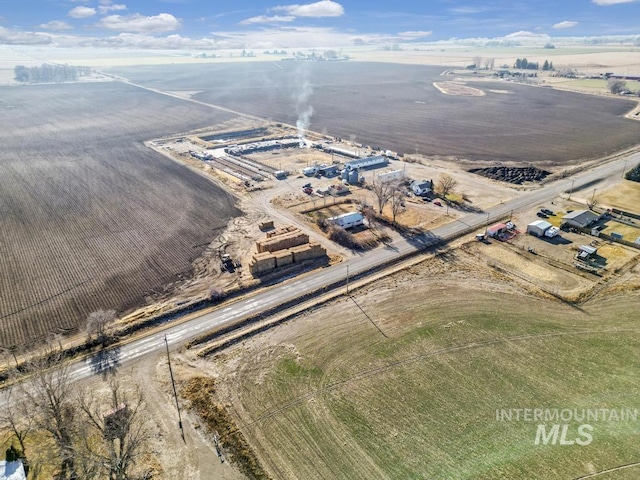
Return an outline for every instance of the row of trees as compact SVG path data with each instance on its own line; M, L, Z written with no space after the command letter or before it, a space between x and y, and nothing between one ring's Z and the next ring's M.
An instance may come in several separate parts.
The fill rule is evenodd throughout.
M47 64L46 63L40 66L28 67L21 65L14 66L14 71L15 81L26 83L41 83L76 81L80 77L89 75L91 71L89 67L73 66L69 65Z
M539 62L530 62L525 58L521 58L523 59L517 58L513 68L520 69L539 70L540 68ZM554 70L553 62L549 62L548 60L545 60L542 67L542 71L550 71Z

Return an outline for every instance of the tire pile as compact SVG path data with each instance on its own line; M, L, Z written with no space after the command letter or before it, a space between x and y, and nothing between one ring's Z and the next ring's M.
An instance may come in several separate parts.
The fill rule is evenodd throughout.
M541 181L550 174L550 172L533 167L516 167L494 166L495 167L479 168L468 170L472 173L478 174L492 179L520 185L526 182L539 182Z

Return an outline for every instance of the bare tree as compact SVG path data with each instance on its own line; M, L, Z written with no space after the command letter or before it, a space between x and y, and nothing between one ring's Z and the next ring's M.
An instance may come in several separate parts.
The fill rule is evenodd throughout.
M626 82L623 80L611 78L608 82L607 86L610 92L614 94L618 94L626 90Z
M86 324L86 331L88 339L91 340L95 334L95 337L99 343L103 344L107 341L110 327L117 319L116 312L113 310L99 310L91 313L88 317Z
M21 456L26 460L26 438L32 433L34 422L32 417L22 415L15 406L21 404L20 399L16 399L13 391L10 387L7 392L6 403L4 407L0 410L0 425L10 431L12 435L12 439L15 438L18 442Z
M473 64L476 70L480 68L482 64L482 57L480 56L474 56L472 60L473 62Z
M379 214L382 215L384 208L389 201L393 194L393 186L392 182L385 182L378 180L377 182L374 178L374 182L372 184L372 190L376 198L378 209Z
M117 381L111 381L107 398L97 397L93 391L86 392L79 396L78 405L84 416L85 432L81 449L89 472L98 471L110 480L124 480L132 478L132 471L138 459L149 453L149 444L150 434L144 414L144 396L139 389L126 391Z
M449 174L444 173L440 175L437 186L438 185L437 189L439 194L445 197L456 187L457 181Z
M32 418L35 427L49 434L55 445L57 457L60 461L59 479L70 479L77 478L74 449L74 442L76 435L76 408L73 402L73 391L68 369L64 367L52 369L53 360L49 359L33 365L33 370L37 372L30 383L24 385L22 389L24 400L21 404L21 415Z
M495 58L488 58L484 60L484 66L486 70L493 70L494 68L495 62Z
M397 215L401 212L405 210L405 201L408 195L406 187L400 182L395 182L393 186L392 193L390 199L390 203L392 214L392 220L395 224Z

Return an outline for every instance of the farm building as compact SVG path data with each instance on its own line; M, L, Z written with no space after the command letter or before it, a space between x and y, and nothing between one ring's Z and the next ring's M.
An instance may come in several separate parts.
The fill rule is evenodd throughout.
M387 158L381 155L378 155L350 161L345 164L345 169L351 170L352 169L363 169L376 168L388 165L389 161Z
M358 212L348 212L334 217L328 218L327 222L337 225L345 229L352 228L358 226L363 225L364 221L364 218L362 214Z
M600 218L597 214L587 210L580 210L569 213L562 218L562 224L570 227L585 228L592 224Z
M546 221L542 220L538 220L531 223L527 225L527 233L534 235L538 237L543 237L548 229L552 228L552 224Z
M414 194L420 196L428 195L432 192L433 188L433 182L431 179L430 181L424 180L420 181L416 180L411 183L410 187Z
M338 167L335 165L332 165L328 166L322 166L318 168L316 173L322 175L329 177L333 176L338 175Z
M403 170L388 171L390 172L379 173L376 177L377 181L383 183L390 182L403 179L405 175Z
M585 245L581 245L578 249L578 252L577 257L581 259L587 259L593 257L597 252L597 248Z
M495 238L499 237L503 233L507 232L508 228L506 224L502 223L498 223L498 224L492 226L487 229L487 235L490 237Z

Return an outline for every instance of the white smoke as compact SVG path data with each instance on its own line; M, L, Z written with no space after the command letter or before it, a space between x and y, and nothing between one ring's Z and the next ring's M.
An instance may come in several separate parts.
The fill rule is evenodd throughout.
M313 92L313 87L310 82L308 76L308 71L304 70L298 70L296 77L297 94L295 95L296 105L296 112L298 116L296 123L297 130L300 143L300 147L308 146L305 137L305 133L308 129L310 125L310 121L314 111L313 106L308 102Z

